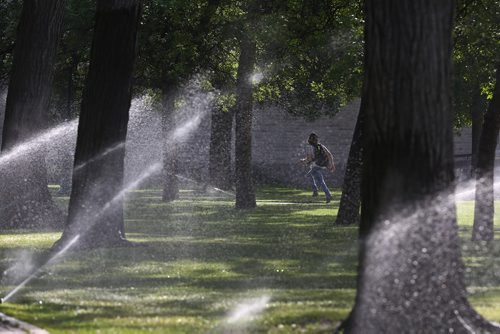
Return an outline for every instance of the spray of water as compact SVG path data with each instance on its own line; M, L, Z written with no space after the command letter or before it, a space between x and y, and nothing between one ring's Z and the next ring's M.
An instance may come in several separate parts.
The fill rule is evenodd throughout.
M94 221L99 217L105 213L110 208L120 200L123 199L127 192L137 188L142 183L147 179L157 173L161 171L162 164L158 162L152 165L145 170L137 179L125 185L122 189L112 200L105 204L102 210L98 214Z
M181 96L184 103L174 114L173 121L176 127L167 135L167 141L181 143L186 141L199 127L209 113L212 104L214 100L214 94L201 91L202 81L203 81L202 77L195 77L183 88Z
M254 72L250 77L250 82L255 85L260 83L264 78L264 74L263 73L259 71L260 72Z
M232 192L228 191L220 189L221 188L214 187L208 184L200 182L190 178L184 176L179 174L175 174L176 177L182 180L187 181L194 184L204 186L202 187L206 187L214 191L222 193L232 197L233 197L236 195Z
M257 298L248 299L241 302L236 305L233 310L230 311L225 323L229 324L241 324L247 322L260 315L267 307L271 299L271 297L267 295L264 295Z
M77 235L67 243L62 249L49 259L46 263L41 266L34 272L19 284L4 297L0 299L0 303L4 303L11 299L15 294L30 282L33 278L38 277L42 273L44 269L53 264L59 259L76 243L80 236Z
M1 167L18 158L38 151L48 146L56 139L62 137L68 133L76 131L77 124L77 120L74 120L55 127L27 140L11 149L3 154L0 158L0 167Z
M136 179L125 184L121 189L111 200L104 204L102 208L97 212L94 215L82 217L83 221L73 224L79 229L74 233L79 235L84 236L92 229L99 220L104 215L119 201L123 199L128 192L138 187L147 179L160 171L161 171L162 164L157 162L150 166L140 175Z
M478 181L474 180L469 181L463 182L457 185L457 189L455 194L456 200L474 200L475 198L476 182ZM495 194L500 187L500 181L497 181L493 183L493 187Z
M120 142L120 143L114 145L108 148L101 153L86 161L74 167L74 172L78 171L83 168L89 164L99 160L103 158L117 150L125 147L125 143L124 142Z
M78 239L92 228L96 221L110 209L114 204L125 196L127 192L138 187L145 180L161 170L161 163L155 163L144 171L142 175L132 182L130 182L122 188L120 192L107 203L103 207L95 216L89 218L90 224L85 224L85 229L79 231L79 233L75 236L66 244L52 257L18 285L3 298L2 297L1 302L6 302L34 278L38 276L44 269L53 264L65 254L72 247L77 244Z
M203 118L203 115L196 115L191 118L187 120L182 123L177 127L175 129L169 136L168 138L168 142L178 142L186 140L191 133L197 128L198 128Z

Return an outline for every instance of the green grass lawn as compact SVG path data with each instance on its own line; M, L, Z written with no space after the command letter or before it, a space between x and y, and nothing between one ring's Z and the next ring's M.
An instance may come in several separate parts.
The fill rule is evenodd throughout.
M357 249L357 227L333 227L340 193L336 192L332 203L326 206L321 199L312 199L309 192L295 189L265 188L258 191L258 208L250 211L235 211L233 199L217 195L213 196L201 195L192 190L182 190L180 200L173 203L161 203L161 192L152 190L134 191L128 197L126 212L126 236L144 247L103 249L67 254L60 263L50 266L40 277L33 280L10 301L0 305L0 311L48 330L52 333L90 332L111 333L194 333L295 332L328 333L350 312L355 296ZM472 202L459 202L458 211L471 301L481 313L491 320L500 321L500 246L488 249L467 241L471 230ZM61 233L10 232L0 234L0 268L2 272L15 265L15 273L53 244ZM0 296L4 295L13 288L9 276L4 274L1 281ZM58 197L61 205L67 204L67 198Z

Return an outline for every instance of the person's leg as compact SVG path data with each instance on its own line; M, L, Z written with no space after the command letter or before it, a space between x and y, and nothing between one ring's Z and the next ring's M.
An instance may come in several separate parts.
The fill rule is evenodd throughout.
M311 184L313 192L312 196L314 197L318 196L318 188L316 183L314 171L315 167L313 167L308 173L309 178L310 176Z
M322 173L322 169L321 168L317 168L317 170L315 170L313 174L316 181L320 186L324 192L325 193L326 201L328 204L331 200L331 194L328 187L327 186Z

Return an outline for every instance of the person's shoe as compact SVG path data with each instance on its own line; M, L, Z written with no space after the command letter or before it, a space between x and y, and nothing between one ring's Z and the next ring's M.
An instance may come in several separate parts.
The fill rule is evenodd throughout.
M326 203L330 203L331 201L332 196L331 198L331 196L327 196L326 199Z
M313 191L312 197L318 197L318 192L317 191Z

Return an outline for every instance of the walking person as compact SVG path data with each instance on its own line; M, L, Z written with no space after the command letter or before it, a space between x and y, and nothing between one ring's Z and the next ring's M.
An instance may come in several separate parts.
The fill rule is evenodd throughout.
M310 171L305 175L310 177L313 191L313 197L318 197L318 184L325 194L326 203L330 202L332 197L329 189L325 182L323 175L323 170L328 170L333 173L335 170L335 166L331 152L322 144L319 141L319 137L314 133L310 133L308 140L308 144L312 146L313 150L313 153L300 160L310 165Z

